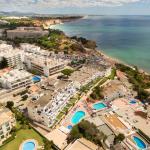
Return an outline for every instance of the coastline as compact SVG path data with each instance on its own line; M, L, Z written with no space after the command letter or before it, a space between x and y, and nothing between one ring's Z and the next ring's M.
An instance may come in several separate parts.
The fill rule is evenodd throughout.
M125 65L133 69L134 69L134 65L131 65L117 58L111 57L113 56L110 56L103 51L104 50L99 49L95 49L99 54L103 55L104 58L110 62L115 64L116 63L120 63ZM138 67L139 72L142 73L147 74L145 75L150 75L150 72L147 71L142 68L140 68ZM48 27L51 29L57 29L54 27L59 24L58 23L57 24L55 24ZM83 17L79 19L85 19L83 18L87 16L83 16ZM64 24L66 22L62 23L59 23L60 24ZM64 31L63 32L66 34Z
M103 57L113 63L120 63L133 69L134 69L134 66L128 64L116 58L114 58L110 56L109 56L101 50L100 49L96 49L97 52L103 55ZM150 75L150 73L141 68L138 67L140 73L143 73L147 75Z
M67 16L69 17L66 16L65 18L51 19L55 21L51 24L51 23L46 25L46 28L44 29L47 29L56 25L58 25L63 24L67 22L71 22L75 20L83 19L87 16L71 16L73 17L69 16L71 17Z

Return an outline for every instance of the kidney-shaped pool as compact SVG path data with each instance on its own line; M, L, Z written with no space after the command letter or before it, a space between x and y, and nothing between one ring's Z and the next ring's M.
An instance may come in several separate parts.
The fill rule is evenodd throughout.
M140 138L136 136L133 136L133 141L137 144L135 145L139 148L137 149L143 150L147 148L147 147L144 141Z
M72 124L78 124L85 116L85 112L83 111L79 111L75 112L71 120Z

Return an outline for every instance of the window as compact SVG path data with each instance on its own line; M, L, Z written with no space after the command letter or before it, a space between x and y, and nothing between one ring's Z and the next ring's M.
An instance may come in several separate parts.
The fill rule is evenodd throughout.
M3 135L3 131L0 131L0 135Z
M1 138L2 140L4 137L4 135L2 135Z
M9 127L9 123L6 123L6 127Z
M8 132L10 129L10 127L8 127L7 130Z

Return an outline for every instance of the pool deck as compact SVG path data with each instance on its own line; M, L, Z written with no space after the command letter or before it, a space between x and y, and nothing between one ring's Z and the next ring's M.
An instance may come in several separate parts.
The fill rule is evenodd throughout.
M39 143L35 140L33 139L29 139L27 140L26 140L20 145L19 150L23 150L23 145L28 142L33 142L35 145L35 149L33 150L38 150L39 149L38 144Z
M61 121L61 126L62 124L65 128L66 127L70 125L74 126L74 125L71 121L71 120L73 116L77 111L81 111L85 112L85 117L84 118L88 116L89 116L89 114L88 109L89 109L87 105L86 105L84 100L80 100L71 110L65 118L66 119L63 119L62 123Z
M97 101L96 103L92 103L90 106L93 112L95 112L95 113L99 111L106 110L108 108L106 103L105 103L102 101ZM93 106L97 104L103 104L105 106L103 107L98 109L94 109Z

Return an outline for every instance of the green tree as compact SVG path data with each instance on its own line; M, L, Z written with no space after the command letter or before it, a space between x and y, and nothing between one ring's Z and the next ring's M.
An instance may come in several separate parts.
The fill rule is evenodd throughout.
M100 86L96 86L93 90L93 91L90 95L91 98L94 99L102 99L104 97L102 93L103 91L103 90Z
M93 124L87 121L84 120L82 121L78 124L73 127L67 139L68 144L69 143L79 138L83 137L92 142L101 146L101 139L102 141L105 137L105 135L97 129L97 127Z
M127 77L128 77L129 81L133 86L133 90L135 90L136 91L138 95L137 96L142 102L146 102L150 101L148 99L150 95L145 89L149 88L150 84L150 76L144 73L140 73L137 67L132 68L123 64L116 64L116 68L121 71L126 73Z
M81 137L82 137L82 135L79 130L78 125L75 125L72 129L68 138L68 143L72 142L73 140L78 139Z
M124 140L125 138L124 134L121 134L121 133L117 135L114 140L114 144L116 144Z
M54 148L52 148L54 144L53 141L48 141L48 140L44 138L43 140L44 144L44 150L52 150Z
M8 101L6 105L6 107L10 109L11 111L14 105L14 102L12 101Z
M4 69L4 68L8 67L7 60L5 58L2 58L1 62L0 60L0 69Z
M62 74L68 77L74 72L72 69L65 69L61 71Z

